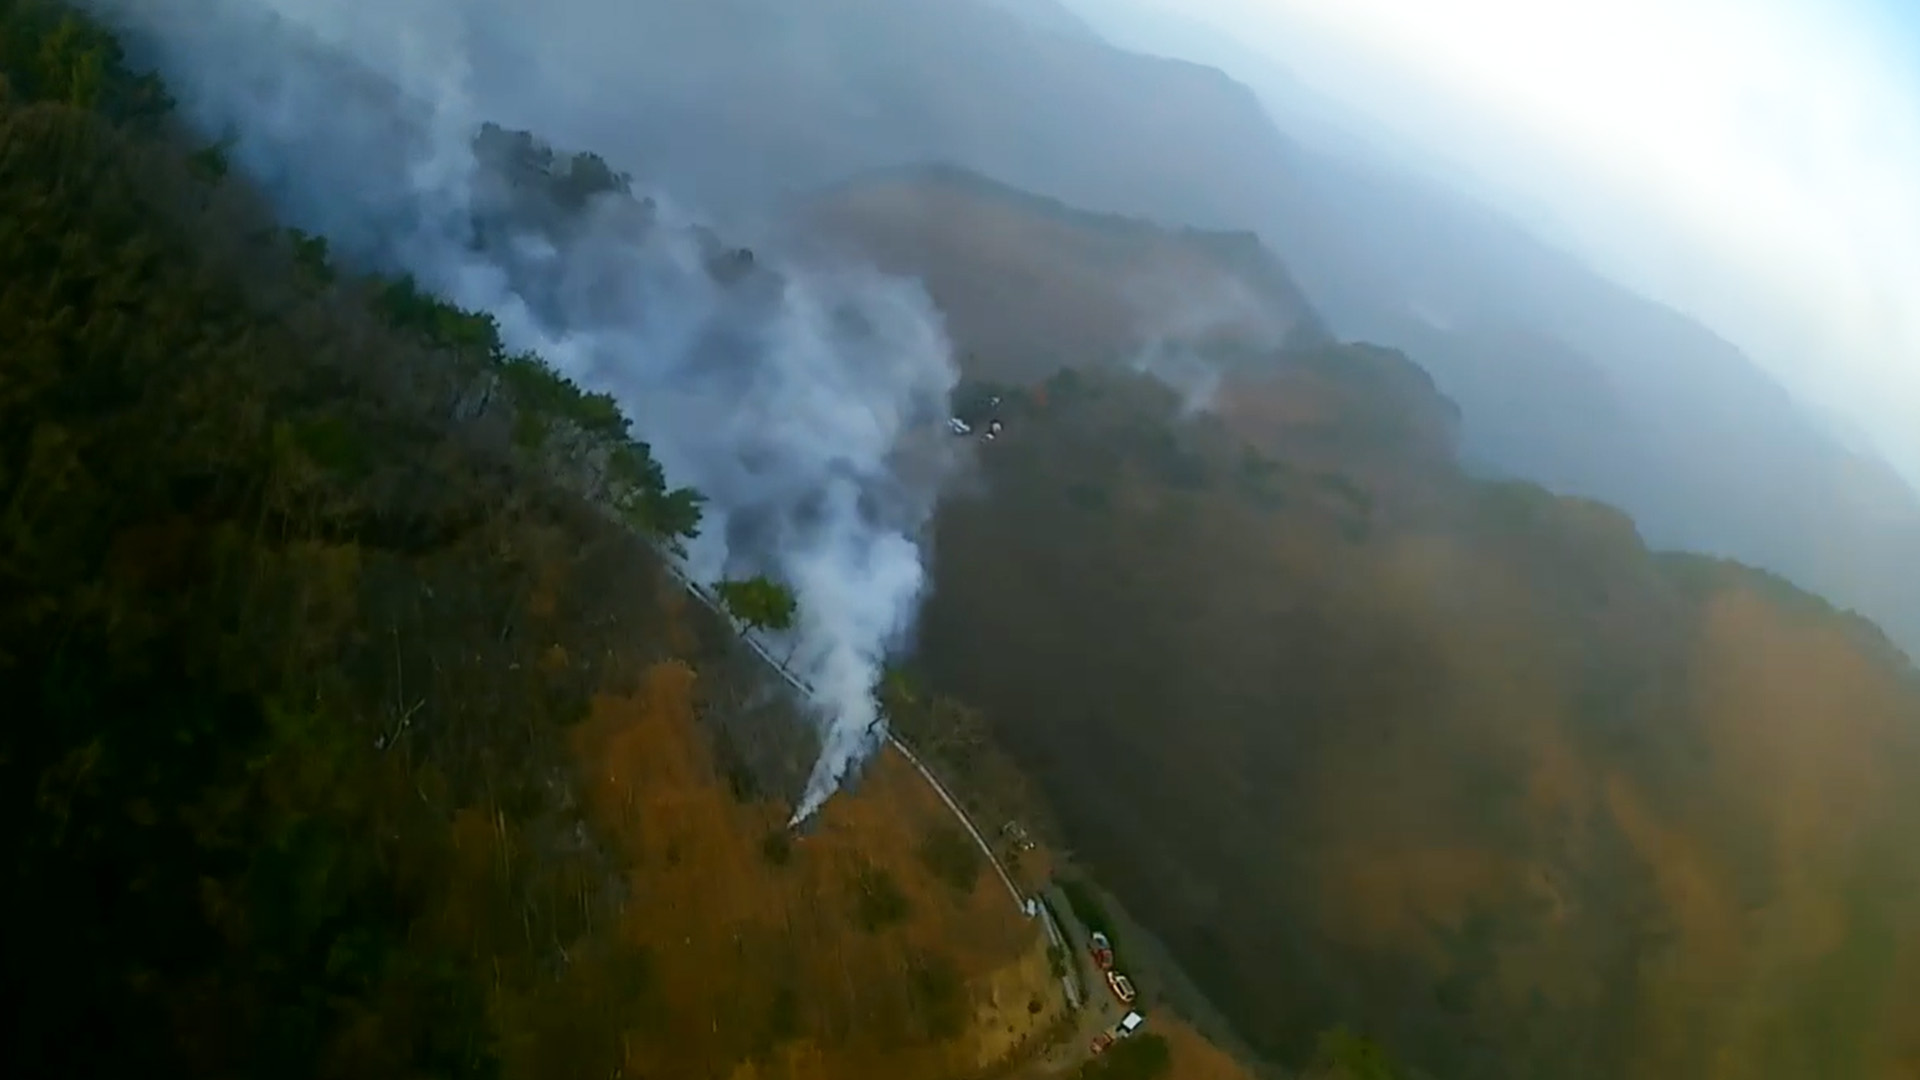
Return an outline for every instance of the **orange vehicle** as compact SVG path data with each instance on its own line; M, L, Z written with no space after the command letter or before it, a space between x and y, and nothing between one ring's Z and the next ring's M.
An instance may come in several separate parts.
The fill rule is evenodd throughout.
M1111 1046L1115 1040L1113 1035L1109 1032L1102 1032L1093 1039L1090 1046L1090 1050L1093 1055L1099 1055Z

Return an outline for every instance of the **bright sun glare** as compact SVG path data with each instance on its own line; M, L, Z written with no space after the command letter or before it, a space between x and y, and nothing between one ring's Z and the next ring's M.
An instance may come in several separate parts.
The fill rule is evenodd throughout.
M1920 257L1920 78L1887 21L1853 4L1810 0L1210 0L1216 16L1251 37L1284 34L1275 16L1314 25L1377 68L1382 65L1441 90L1463 125L1492 119L1512 134L1503 149L1516 160L1468 162L1491 176L1525 174L1530 146L1578 164L1573 184L1529 192L1570 223L1603 268L1707 321L1818 406L1860 428L1914 480L1920 475ZM1376 98L1355 102L1391 124L1431 123L1431 105ZM1336 96L1365 96L1365 64L1354 66L1349 85L1322 87ZM1617 203L1646 207L1637 228L1620 231ZM1675 236L1698 255L1676 257Z

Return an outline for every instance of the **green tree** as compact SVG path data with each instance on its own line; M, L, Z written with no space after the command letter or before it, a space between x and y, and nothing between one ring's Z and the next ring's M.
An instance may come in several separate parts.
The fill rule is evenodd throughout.
M336 278L336 273L330 261L329 245L324 237L310 234L296 228L289 228L286 232L293 249L295 263L315 282L323 286L332 284ZM223 175L225 167L224 159L220 159L220 170Z
M411 275L405 275L384 284L375 298L375 309L395 328L417 334L443 348L479 354L504 367L509 364L496 320L488 313L466 311L423 290ZM544 369L544 363L532 357L530 363ZM503 372L503 376L512 381L513 373Z
M230 136L192 152L188 159L196 175L211 183L218 183L225 180L231 171L231 155L233 140Z
M732 616L752 629L787 630L793 626L797 610L797 600L789 588L762 575L741 580L723 580L716 585L715 591L721 603Z
M627 438L613 449L608 460L607 473L609 500L616 511L633 526L651 535L673 541L676 548L678 540L697 536L704 496L690 488L668 488L661 468L646 443Z

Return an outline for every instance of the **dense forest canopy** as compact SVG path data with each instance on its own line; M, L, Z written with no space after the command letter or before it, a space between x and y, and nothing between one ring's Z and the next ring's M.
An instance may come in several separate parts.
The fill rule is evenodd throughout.
M985 498L954 500L940 517L936 593L923 622L920 661L930 686L976 703L1016 760L1034 774L1092 868L1169 944L1246 1037L1269 1055L1306 1065L1325 1029L1352 1019L1437 1077L1707 1076L1718 1059L1737 1077L1902 1076L1920 1051L1900 1019L1920 1001L1920 866L1901 840L1920 825L1920 685L1905 657L1872 626L1758 571L1707 557L1648 553L1628 518L1603 505L1441 470L1411 413L1380 427L1376 354L1346 346L1293 358L1222 392L1221 414L1183 421L1175 394L1120 370L1083 373L1005 434L986 459Z
M558 523L617 544L580 495L667 541L697 529L697 496L672 488L617 414L531 356L506 356L489 321L395 283L335 275L318 240L273 229L244 191L223 180L217 150L181 153L157 82L127 73L111 38L53 4L16 0L0 11L6 82L0 100L0 333L8 343L0 385L0 502L8 508L0 556L0 674L11 709L0 761L7 798L5 864L17 914L3 960L21 1008L5 1051L19 1075L228 1073L493 1075L499 1054L465 944L421 929L445 894L447 804L493 805L527 829L546 811L526 755L550 768L556 748L539 727L585 708L580 688L500 676L525 647L513 638L513 598L529 570L525 543ZM608 463L591 487L568 492L562 460L524 432L565 432L566 454L598 453ZM540 933L565 935L578 912L535 906Z

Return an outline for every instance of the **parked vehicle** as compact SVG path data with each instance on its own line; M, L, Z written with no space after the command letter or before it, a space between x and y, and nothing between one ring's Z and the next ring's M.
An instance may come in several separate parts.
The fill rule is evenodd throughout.
M1115 1040L1115 1036L1108 1032L1102 1032L1093 1039L1089 1051L1094 1055L1099 1055L1111 1046Z
M1111 990L1119 1001L1123 1004L1128 1004L1132 1002L1136 995L1135 989L1128 978L1119 972L1108 969L1106 973L1106 979Z
M1144 1016L1136 1011L1129 1011L1116 1026L1113 1031L1114 1037L1125 1038L1136 1032L1144 1023Z
M1024 827L1014 821L1009 821L1003 826L1002 831L1011 841L1017 850L1021 852L1033 851L1036 845Z
M1103 935L1095 933L1089 952L1097 968L1104 972L1111 971L1114 961L1113 954Z

